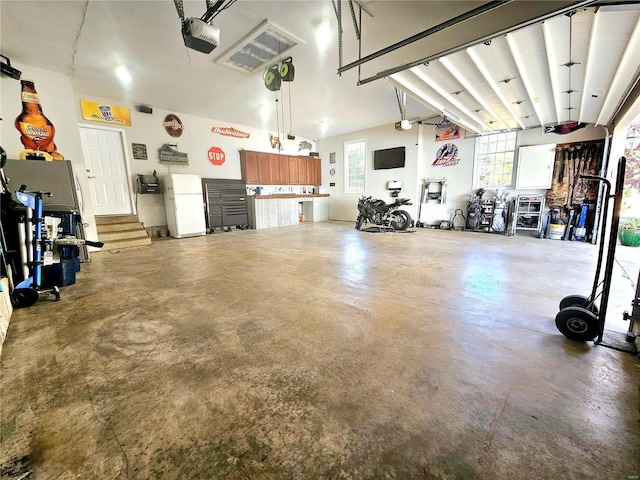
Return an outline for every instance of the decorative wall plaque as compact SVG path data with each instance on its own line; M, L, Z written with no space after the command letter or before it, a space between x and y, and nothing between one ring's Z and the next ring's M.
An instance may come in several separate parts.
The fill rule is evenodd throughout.
M177 138L181 136L184 130L184 126L180 119L177 115L173 114L167 114L163 122L163 126L168 134L173 138Z
M135 143L132 143L133 158L139 160L148 160L146 144Z
M188 154L179 152L176 145L166 144L160 148L159 153L161 163L168 163L177 164L188 165L189 161L188 158Z

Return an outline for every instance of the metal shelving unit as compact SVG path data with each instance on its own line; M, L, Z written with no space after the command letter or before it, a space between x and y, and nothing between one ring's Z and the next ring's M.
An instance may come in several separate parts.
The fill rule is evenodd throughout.
M540 233L542 216L544 208L545 199L544 195L517 195L514 208L515 216L515 229L534 231L536 235Z

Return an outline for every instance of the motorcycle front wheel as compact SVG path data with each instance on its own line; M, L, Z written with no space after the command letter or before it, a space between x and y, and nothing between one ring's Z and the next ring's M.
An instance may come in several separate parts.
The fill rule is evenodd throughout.
M391 226L396 230L406 230L410 226L411 222L411 218L408 212L401 210L399 210L393 214L393 218L391 221Z
M360 230L363 224L365 219L363 215L358 215L357 220L356 218L355 228L356 230Z

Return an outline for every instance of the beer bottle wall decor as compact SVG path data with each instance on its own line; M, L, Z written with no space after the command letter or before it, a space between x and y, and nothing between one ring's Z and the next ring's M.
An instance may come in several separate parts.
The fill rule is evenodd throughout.
M39 97L36 91L33 81L27 80L21 80L21 90L22 112L16 119L15 125L21 134L21 141L25 149L20 153L20 158L27 158L31 156L44 158L46 160L63 160L64 158L58 151L54 141L55 127L43 113L40 103Z

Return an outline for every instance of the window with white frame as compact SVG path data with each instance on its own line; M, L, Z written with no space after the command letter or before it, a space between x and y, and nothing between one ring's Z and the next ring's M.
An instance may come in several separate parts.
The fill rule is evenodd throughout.
M498 132L479 136L476 141L476 149L474 169L474 188L480 188L502 187L513 185L514 162L517 136L517 132Z
M365 182L366 162L366 140L356 140L358 141L345 142L344 146L345 184L345 193L364 193L366 186Z

